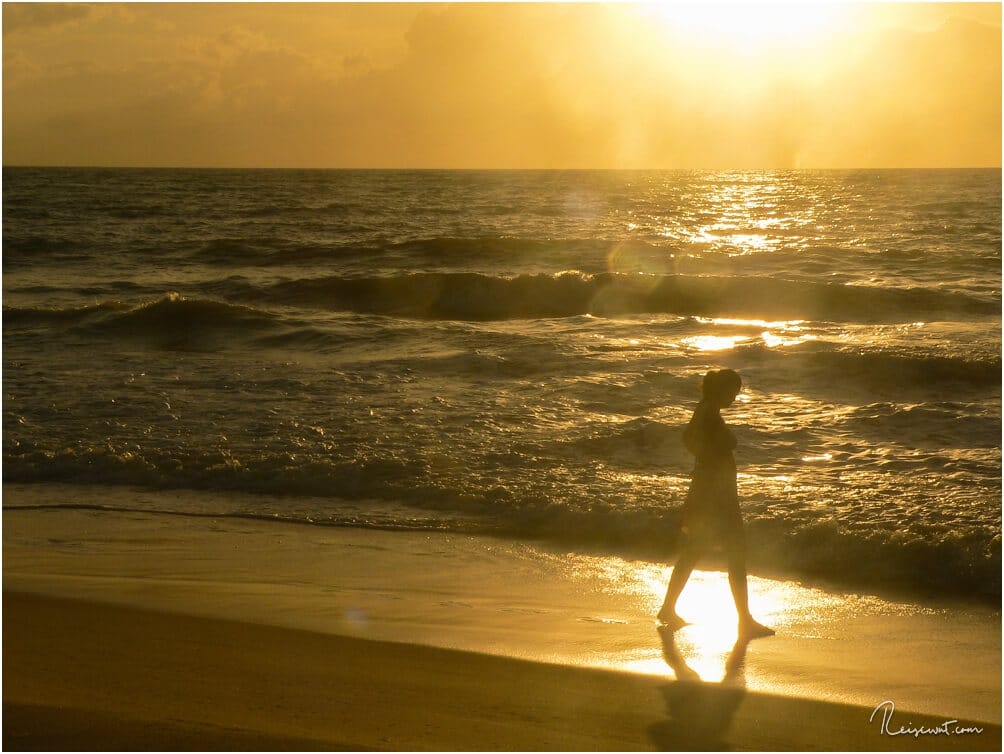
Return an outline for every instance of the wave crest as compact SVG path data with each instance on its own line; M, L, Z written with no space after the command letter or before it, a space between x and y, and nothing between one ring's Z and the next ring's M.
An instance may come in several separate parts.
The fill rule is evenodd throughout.
M274 315L255 308L205 299L191 299L173 292L155 300L136 305L112 300L91 306L48 309L42 308L8 308L4 310L4 324L26 327L59 324L90 335L133 338L164 347L199 347L223 336L248 337L267 332L278 324Z
M491 276L478 273L420 273L382 277L326 277L278 282L260 293L271 302L365 313L432 319L495 320L571 317L584 315L611 316L653 313L699 316L728 316L771 319L807 319L842 322L898 322L949 316L978 317L999 315L999 304L960 294L917 288L877 288L754 277L696 277L566 271L554 274L528 274L511 277Z
M579 549L597 549L625 556L667 561L672 557L678 530L681 494L651 504L626 506L623 501L596 499L585 505L550 498L540 490L512 488L446 488L427 475L422 461L401 457L314 460L307 465L291 465L286 455L240 459L222 451L176 455L115 450L108 447L68 449L55 453L24 447L7 449L4 482L61 482L98 485L116 484L161 489L193 489L309 497L316 500L305 513L292 506L277 515L214 510L216 516L246 516L279 522L337 526L380 526L384 528L430 528L544 540ZM842 585L865 589L896 588L921 593L972 597L999 602L1001 586L1001 537L999 531L970 526L944 531L924 527L874 528L849 526L833 518L777 517L771 500L759 492L744 503L752 566L757 569L812 577ZM670 430L639 422L626 428L614 443L663 447ZM382 517L378 510L362 514L358 501L412 506L418 515ZM190 511L174 507L159 512L187 515ZM339 508L338 501L351 500L350 514ZM226 495L212 498L225 503Z

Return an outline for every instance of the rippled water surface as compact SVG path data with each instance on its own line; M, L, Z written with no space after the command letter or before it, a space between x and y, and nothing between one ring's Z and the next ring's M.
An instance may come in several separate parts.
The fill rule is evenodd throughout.
M493 532L620 554L669 558L691 463L678 437L698 398L700 377L709 368L734 367L747 383L739 402L725 413L739 440L737 458L753 568L801 578L999 598L1001 487L1001 200L999 171L740 172L484 172L72 170L4 169L4 480L219 491L220 495L169 497L171 512L274 517L325 524Z

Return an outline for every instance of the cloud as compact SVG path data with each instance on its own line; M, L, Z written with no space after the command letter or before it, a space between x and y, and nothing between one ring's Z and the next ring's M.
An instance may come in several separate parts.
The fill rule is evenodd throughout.
M834 160L853 155L864 165L880 163L895 166L918 164L937 168L964 165L1000 165L1001 155L1001 30L967 20L953 20L930 32L894 31L885 34L876 45L834 73L822 84L827 96L819 98L812 128L812 153L817 159Z
M550 4L409 6L407 24L384 8L343 10L338 6L309 6L290 13L280 6L136 6L134 14L109 13L85 26L50 26L49 31L4 46L4 155L8 163L52 164L401 167L808 167L1000 164L1000 30L963 20L926 32L887 31L855 45L832 42L840 54L814 59L812 49L761 60L643 23L619 6Z
M4 3L3 8L3 31L5 35L28 30L36 30L57 27L81 20L91 15L92 5L80 3Z

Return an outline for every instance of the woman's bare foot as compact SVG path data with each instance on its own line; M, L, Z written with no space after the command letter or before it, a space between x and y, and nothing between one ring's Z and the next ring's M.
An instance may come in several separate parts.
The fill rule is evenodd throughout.
M740 621L739 627L739 638L744 640L775 635L775 630L759 623L751 617Z
M668 611L662 610L657 616L657 621L661 624L660 628L667 628L674 631L688 624L689 623L673 611Z

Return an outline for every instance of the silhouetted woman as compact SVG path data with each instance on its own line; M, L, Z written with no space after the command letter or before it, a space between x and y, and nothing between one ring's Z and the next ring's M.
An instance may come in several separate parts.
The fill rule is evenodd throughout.
M744 638L773 635L774 631L754 620L749 610L743 526L738 500L735 462L733 456L736 440L720 415L720 410L732 405L742 386L740 376L732 369L707 372L702 383L702 397L683 435L684 444L695 457L692 479L683 510L683 530L686 537L682 551L672 573L664 603L658 615L660 621L674 629L687 624L676 612L676 602L698 560L714 544L723 545L727 556L729 581L739 620L739 637Z

